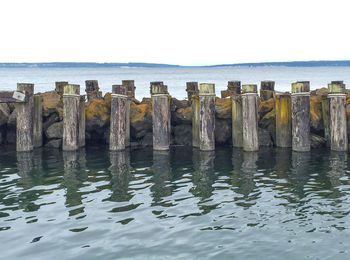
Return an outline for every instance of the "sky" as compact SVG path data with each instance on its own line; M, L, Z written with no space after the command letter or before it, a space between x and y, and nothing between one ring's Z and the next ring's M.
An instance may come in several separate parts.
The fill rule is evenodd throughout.
M188 65L204 65L255 62L309 60L343 60L350 59L350 1L333 0L329 1L319 0L211 0L175 0L95 0L0 0L0 62L140 62Z

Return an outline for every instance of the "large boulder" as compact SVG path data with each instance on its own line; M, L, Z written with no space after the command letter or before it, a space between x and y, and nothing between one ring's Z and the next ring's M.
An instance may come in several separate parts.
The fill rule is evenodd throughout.
M112 93L111 92L107 92L104 97L105 98L103 98L106 103L108 107L111 107L111 95Z
M145 136L147 132L152 132L152 108L150 104L148 103L136 105L134 102L131 102L130 111L130 125L131 137L135 139L139 139Z
M109 124L110 116L110 109L105 101L101 99L93 99L87 106L85 110L86 120L86 130L89 131L103 132L104 131L100 128L103 128Z
M310 98L310 115L311 121L310 123L311 127L311 131L315 133L319 133L319 132L324 130L322 115L322 96L320 95L311 95Z
M222 119L231 119L232 115L232 103L230 98L217 98L215 104L215 113L217 118Z
M10 115L10 110L7 104L5 103L0 103L0 127L6 124L7 124L8 119Z
M47 128L45 132L47 139L62 139L63 137L63 121L58 122L54 123Z
M174 144L177 145L191 146L192 144L192 129L191 125L187 125L183 124L184 125L178 125L173 128L174 134Z
M273 146L273 144L270 133L268 130L260 128L258 128L258 138L259 146Z
M173 124L178 125L184 124L191 125L192 123L192 107L188 107L184 108L180 108L178 109L173 113L172 114L172 120Z
M62 139L55 139L51 140L45 144L46 147L59 149L60 148L62 147Z
M231 120L215 118L215 140L216 144L223 145L228 145L232 143L232 125Z
M326 146L326 140L325 138L315 134L311 133L311 148L318 148Z
M271 98L265 101L261 102L258 108L258 114L259 118L262 118L268 113L274 109L275 103L273 98Z
M181 108L183 109L188 107L189 105L187 100L179 100L175 98L171 98L170 103L170 110L172 111L176 111L176 110Z
M43 102L42 100L43 110L43 116L46 117L53 113L57 113L60 117L62 120L63 116L63 101L60 95L55 91L50 91L42 94Z
M260 119L258 124L260 128L265 129L267 130L272 138L272 139L275 144L276 136L276 123L275 114L275 110L274 107L271 111L266 114Z
M8 118L7 125L7 129L17 130L16 129L16 117L17 113L16 115L16 110L13 110L9 117Z

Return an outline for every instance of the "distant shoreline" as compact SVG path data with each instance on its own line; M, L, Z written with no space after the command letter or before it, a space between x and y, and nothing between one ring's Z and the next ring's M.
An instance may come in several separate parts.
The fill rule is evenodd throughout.
M323 67L327 66L336 67L350 67L350 60L339 60L337 61L302 61L280 62L270 62L248 63L224 64L212 65L190 66L176 65L168 64L146 63L106 63L84 62L54 62L32 63L0 63L0 68L106 68L113 67L152 68L197 68L220 67L262 67L273 66L296 67Z

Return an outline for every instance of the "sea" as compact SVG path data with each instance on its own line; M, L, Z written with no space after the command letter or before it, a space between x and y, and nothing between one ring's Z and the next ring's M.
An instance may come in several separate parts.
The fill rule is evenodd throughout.
M257 84L259 87L260 81L267 80L271 80L276 81L275 90L280 91L290 91L292 83L296 81L310 81L310 85L311 89L326 87L329 82L336 80L343 80L345 84L350 84L350 67L295 67L273 66L250 67L244 66L229 66L227 67L177 67L151 68L129 67L93 68L38 68L34 67L24 68L0 68L0 90L15 90L17 83L35 83L35 92L42 92L54 90L56 81L67 81L72 84L79 84L81 87L81 93L85 93L85 80L98 80L100 88L104 94L111 91L113 84L121 84L121 80L135 80L136 92L136 98L141 100L144 97L149 97L150 93L149 89L151 81L163 81L166 86L167 84L170 95L181 100L186 97L186 82L192 81L196 81L200 83L215 83L217 97L220 96L220 91L227 89L227 82L233 80L239 80L243 84Z

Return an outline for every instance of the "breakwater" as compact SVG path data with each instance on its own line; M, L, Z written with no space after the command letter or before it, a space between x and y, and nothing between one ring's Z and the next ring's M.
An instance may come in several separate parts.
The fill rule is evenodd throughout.
M227 90L221 92L221 98L215 96L215 84L199 84L195 82L187 82L186 87L188 95L187 101L172 98L163 82L150 82L150 97L139 101L135 99L135 86L132 80L123 81L121 85L113 85L111 93L107 93L103 96L96 80L86 80L86 96L81 94L80 85L72 85L67 82L56 82L55 90L34 95L34 84L18 84L16 91L0 92L0 144L16 145L18 151L28 151L40 146L73 150L90 143L108 143L111 150L122 150L126 147L141 147L153 145L154 149L167 150L172 145L195 146L202 150L214 150L216 146L224 145L238 147L246 151L256 151L261 146L291 147L294 151L307 151L315 147L329 146L331 150L343 151L347 150L348 136L348 118L350 114L346 108L350 102L350 96L341 81L331 82L326 88L310 91L310 82L296 82L291 85L291 93L275 91L274 81L262 81L259 96L256 85L243 85L238 81L228 81Z

